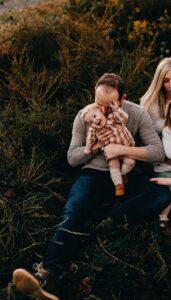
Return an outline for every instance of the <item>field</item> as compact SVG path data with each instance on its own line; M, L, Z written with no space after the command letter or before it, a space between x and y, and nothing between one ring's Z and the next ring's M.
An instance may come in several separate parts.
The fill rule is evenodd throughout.
M171 6L170 1L148 0L144 2L140 0L68 1L14 1L3 0L0 5L0 104L1 108L0 123L0 268L0 299L9 300L26 300L25 296L18 295L11 283L11 275L14 268L23 267L31 270L34 263L40 263L45 253L48 244L59 221L59 217L71 185L81 169L68 166L66 154L70 142L73 121L78 110L94 100L94 88L97 78L105 72L116 72L125 80L127 99L137 103L146 90L152 77L156 66L162 57L170 56ZM159 226L158 217L154 216L149 220L140 220L136 222L126 219L119 223L112 219L102 220L90 220L85 229L87 235L83 236L80 246L63 277L63 300L169 300L171 289L171 258L170 254L171 238L169 234L164 234ZM81 293L80 286L84 277L89 277L90 286L85 293Z

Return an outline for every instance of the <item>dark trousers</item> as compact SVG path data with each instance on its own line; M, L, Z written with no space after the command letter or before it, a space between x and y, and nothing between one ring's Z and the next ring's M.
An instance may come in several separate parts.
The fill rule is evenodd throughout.
M83 169L81 174L73 185L71 189L61 217L61 222L54 235L49 247L43 263L44 264L44 268L50 270L58 277L62 271L63 267L73 256L76 249L77 243L83 231L83 226L92 214L98 213L98 208L101 208L100 212L101 218L110 217L117 219L121 219L125 216L131 220L142 220L156 216L160 213L160 211L170 203L170 192L167 187L161 186L148 181L152 174L148 175L136 170L131 172L128 177L128 182L126 185L126 192L125 196L120 198L113 196L115 195L114 186L112 182L108 171L99 171L91 169ZM122 203L121 205L115 205L119 198ZM105 202L111 205L109 207L103 206Z

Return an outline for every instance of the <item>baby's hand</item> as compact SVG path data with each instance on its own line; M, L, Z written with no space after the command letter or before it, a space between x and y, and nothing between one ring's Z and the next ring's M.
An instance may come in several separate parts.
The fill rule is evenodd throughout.
M113 111L117 111L119 107L119 106L116 102L112 102L114 103L110 104L110 106L112 110Z
M86 155L90 155L92 153L91 150L85 149L84 152Z

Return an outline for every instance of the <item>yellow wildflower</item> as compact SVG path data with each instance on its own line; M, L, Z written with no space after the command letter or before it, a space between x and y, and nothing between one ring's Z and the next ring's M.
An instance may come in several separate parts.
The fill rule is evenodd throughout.
M141 11L140 7L135 7L135 12L138 13Z

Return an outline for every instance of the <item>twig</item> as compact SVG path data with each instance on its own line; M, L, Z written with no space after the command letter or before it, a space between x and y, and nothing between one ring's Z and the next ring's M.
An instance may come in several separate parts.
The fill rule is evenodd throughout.
M100 238L97 238L98 241L100 246L107 255L111 258L113 263L117 261L118 262L122 264L127 266L128 267L137 271L143 275L144 275L147 273L145 272L141 269L132 265L133 264L130 264L118 258L112 254L104 247Z

